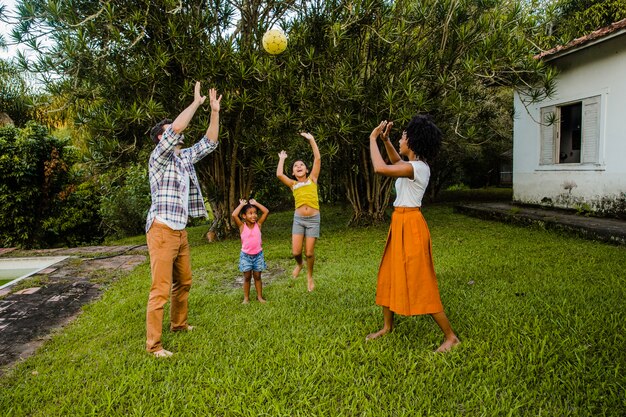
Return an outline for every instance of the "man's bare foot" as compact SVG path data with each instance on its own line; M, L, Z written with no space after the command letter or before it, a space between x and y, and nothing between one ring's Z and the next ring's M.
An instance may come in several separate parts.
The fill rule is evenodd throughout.
M459 344L460 344L460 340L455 336L454 338L450 339L446 339L444 342L435 352L440 353L444 353L449 351L455 346Z
M375 339L385 335L391 332L393 330L389 329L383 328L377 332L369 334L366 337L366 341L374 340Z
M245 298L244 299L242 302L242 304L249 304L249 299Z
M292 277L295 278L297 278L303 267L303 264L297 264L292 273Z
M153 352L152 353L154 357L161 358L169 357L173 355L173 353L164 349L160 349L160 350Z
M257 300L262 303L266 303L266 300L264 298L260 297L258 297Z
M311 292L314 290L315 286L314 281L312 277L307 277L307 289L310 293Z

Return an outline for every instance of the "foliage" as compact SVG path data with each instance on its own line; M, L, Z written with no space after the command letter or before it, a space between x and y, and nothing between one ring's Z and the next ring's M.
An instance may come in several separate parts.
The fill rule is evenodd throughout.
M433 165L432 192L449 183L458 182L469 157L492 169L494 154L511 143L510 130L500 128L501 118L510 117L511 100L503 100L500 89L522 86L530 103L552 92L554 73L532 58L536 22L527 8L513 1L434 0L385 2L380 0L278 1L273 2L200 0L181 2L171 0L127 2L121 0L69 2L23 0L17 36L41 54L35 62L20 61L23 66L40 73L52 96L63 100L75 116L77 126L87 126L90 131L89 155L100 172L139 162L140 148L150 148L146 130L160 118L177 115L191 100L194 80L199 80L225 94L222 102L220 148L198 165L198 174L216 219L212 227L221 238L233 230L229 216L238 199L260 190L267 190L276 162L276 153L285 148L291 158L311 159L310 150L296 132L310 130L317 138L322 154L321 194L324 201L349 200L354 212L353 221L367 223L381 221L390 200L391 179L373 175L367 149L369 132L382 118L396 121L396 134L415 112L430 112L446 135L443 155ZM260 47L263 32L276 23L289 33L289 48L279 56L269 56ZM189 142L199 139L208 123L208 111L201 109L186 134ZM43 45L38 39L45 32L53 42ZM284 189L278 198L287 201Z
M432 232L435 267L446 312L462 343L447 355L432 353L444 336L429 317L397 317L394 333L368 343L364 336L382 326L382 312L374 302L377 269L388 226L364 228L345 227L350 214L336 207L323 207L323 236L316 248L316 291L307 294L304 280L289 277L293 263L289 249L291 212L270 215L263 229L264 249L270 270L263 274L267 304L241 305L242 293L236 263L241 244L235 239L208 245L203 239L205 228L189 229L194 277L190 298L190 323L196 326L192 333L170 333L165 324L164 345L175 352L172 358L159 362L144 352L146 298L150 286L148 262L114 283L101 299L88 306L72 325L55 335L34 356L17 364L0 379L0 407L7 416L105 415L110 416L393 416L481 416L530 415L568 416L625 415L623 374L626 367L624 323L626 316L624 271L626 264L624 248L562 236L539 229L525 228L456 215L448 206L425 207L424 214Z
M323 2L325 8L311 10L303 21L301 30L307 55L301 61L321 76L307 87L319 98L313 101L321 129L331 141L329 148L336 149L337 177L342 178L357 221L380 220L388 201L390 181L372 175L367 147L369 132L382 119L392 119L396 125L395 137L399 138L402 127L415 113L430 113L444 132L445 139L443 152L432 166L431 191L435 195L442 186L456 182L467 172L488 172L497 168L497 156L512 146L511 87L521 88L529 103L553 92L554 73L531 57L534 21L528 10L513 2L435 1L401 1L393 3L362 1L343 8L344 2ZM482 160L481 167L472 161ZM481 178L482 186L489 182Z
M103 233L101 229L101 218L99 214L100 202L100 193L95 181L87 179L79 172L74 172L72 181L56 196L51 216L43 222L44 236L43 241L46 245L55 244L60 244L71 247L100 243L103 239Z
M11 119L16 126L22 126L32 117L33 113L29 98L29 89L24 74L14 65L4 60L0 60L0 113L6 113ZM2 124L0 120L0 127Z
M151 200L147 168L147 163L131 165L127 168L121 168L115 171L111 171L100 178L102 196L100 208L100 213L104 230L107 235L121 237L137 235L145 231L145 223Z
M50 243L44 241L45 232L43 226L47 219L55 214L54 201L67 191L66 187L70 184L70 167L77 156L64 140L51 136L45 128L30 121L23 129L8 127L0 128L0 240L4 246L16 245L29 247L38 246L45 246Z
M559 0L557 3L557 11L553 25L553 31L551 35L553 36L555 45L564 44L575 38L585 35L610 24L626 18L626 0Z

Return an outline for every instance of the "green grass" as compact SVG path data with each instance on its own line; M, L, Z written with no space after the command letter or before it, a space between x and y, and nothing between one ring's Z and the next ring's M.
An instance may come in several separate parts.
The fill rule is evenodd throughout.
M307 293L305 279L290 279L290 213L271 214L264 228L264 247L270 271L264 292L269 304L241 305L242 291L236 284L239 243L235 240L211 244L203 242L204 227L190 229L194 277L190 300L190 323L199 327L189 334L164 333L164 345L175 352L173 359L157 360L144 353L145 309L150 281L149 267L146 263L111 286L101 300L85 307L83 314L31 357L0 379L0 408L6 416L101 416L414 416L425 415L450 416L586 416L626 414L625 292L626 248L560 236L540 229L528 229L456 215L449 206L431 206L424 210L433 238L435 261L444 307L463 344L446 355L431 353L442 342L442 335L430 317L397 317L395 332L367 344L364 337L382 325L381 309L374 304L376 273L388 227L345 228L346 214L336 207L322 208L322 237L317 245L316 292Z

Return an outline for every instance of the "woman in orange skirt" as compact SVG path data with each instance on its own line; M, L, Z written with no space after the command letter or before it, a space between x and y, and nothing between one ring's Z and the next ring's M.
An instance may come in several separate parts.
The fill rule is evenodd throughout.
M392 122L382 121L370 134L370 153L374 170L378 174L397 178L395 186L397 198L394 202L394 210L383 256L379 267L376 300L377 305L382 306L384 322L383 328L367 336L366 340L372 340L393 331L394 313L408 316L430 314L444 333L445 340L436 352L446 352L460 342L451 327L442 305L432 258L432 246L429 230L420 209L422 198L427 187L430 175L430 170L427 161L435 157L441 144L441 132L428 116L417 115L410 121L399 142L399 153L393 146L389 138ZM382 157L377 142L379 136L383 142L391 163L387 164ZM402 160L401 155L409 160Z

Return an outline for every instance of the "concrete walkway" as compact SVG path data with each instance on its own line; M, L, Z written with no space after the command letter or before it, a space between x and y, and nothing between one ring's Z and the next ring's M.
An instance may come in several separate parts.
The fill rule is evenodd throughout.
M0 296L0 374L16 362L30 356L55 330L67 324L79 314L83 305L97 298L109 284L147 259L147 249L145 245L109 247L105 246L27 251L16 250L0 255L0 259L5 258L67 255L68 258L6 289Z
M506 202L495 202L491 203L476 203L455 205L455 212L485 219L495 220L524 225L538 225L547 229L563 232L585 238L622 245L626 244L626 221L617 219L589 217L565 210L547 209L517 205Z

